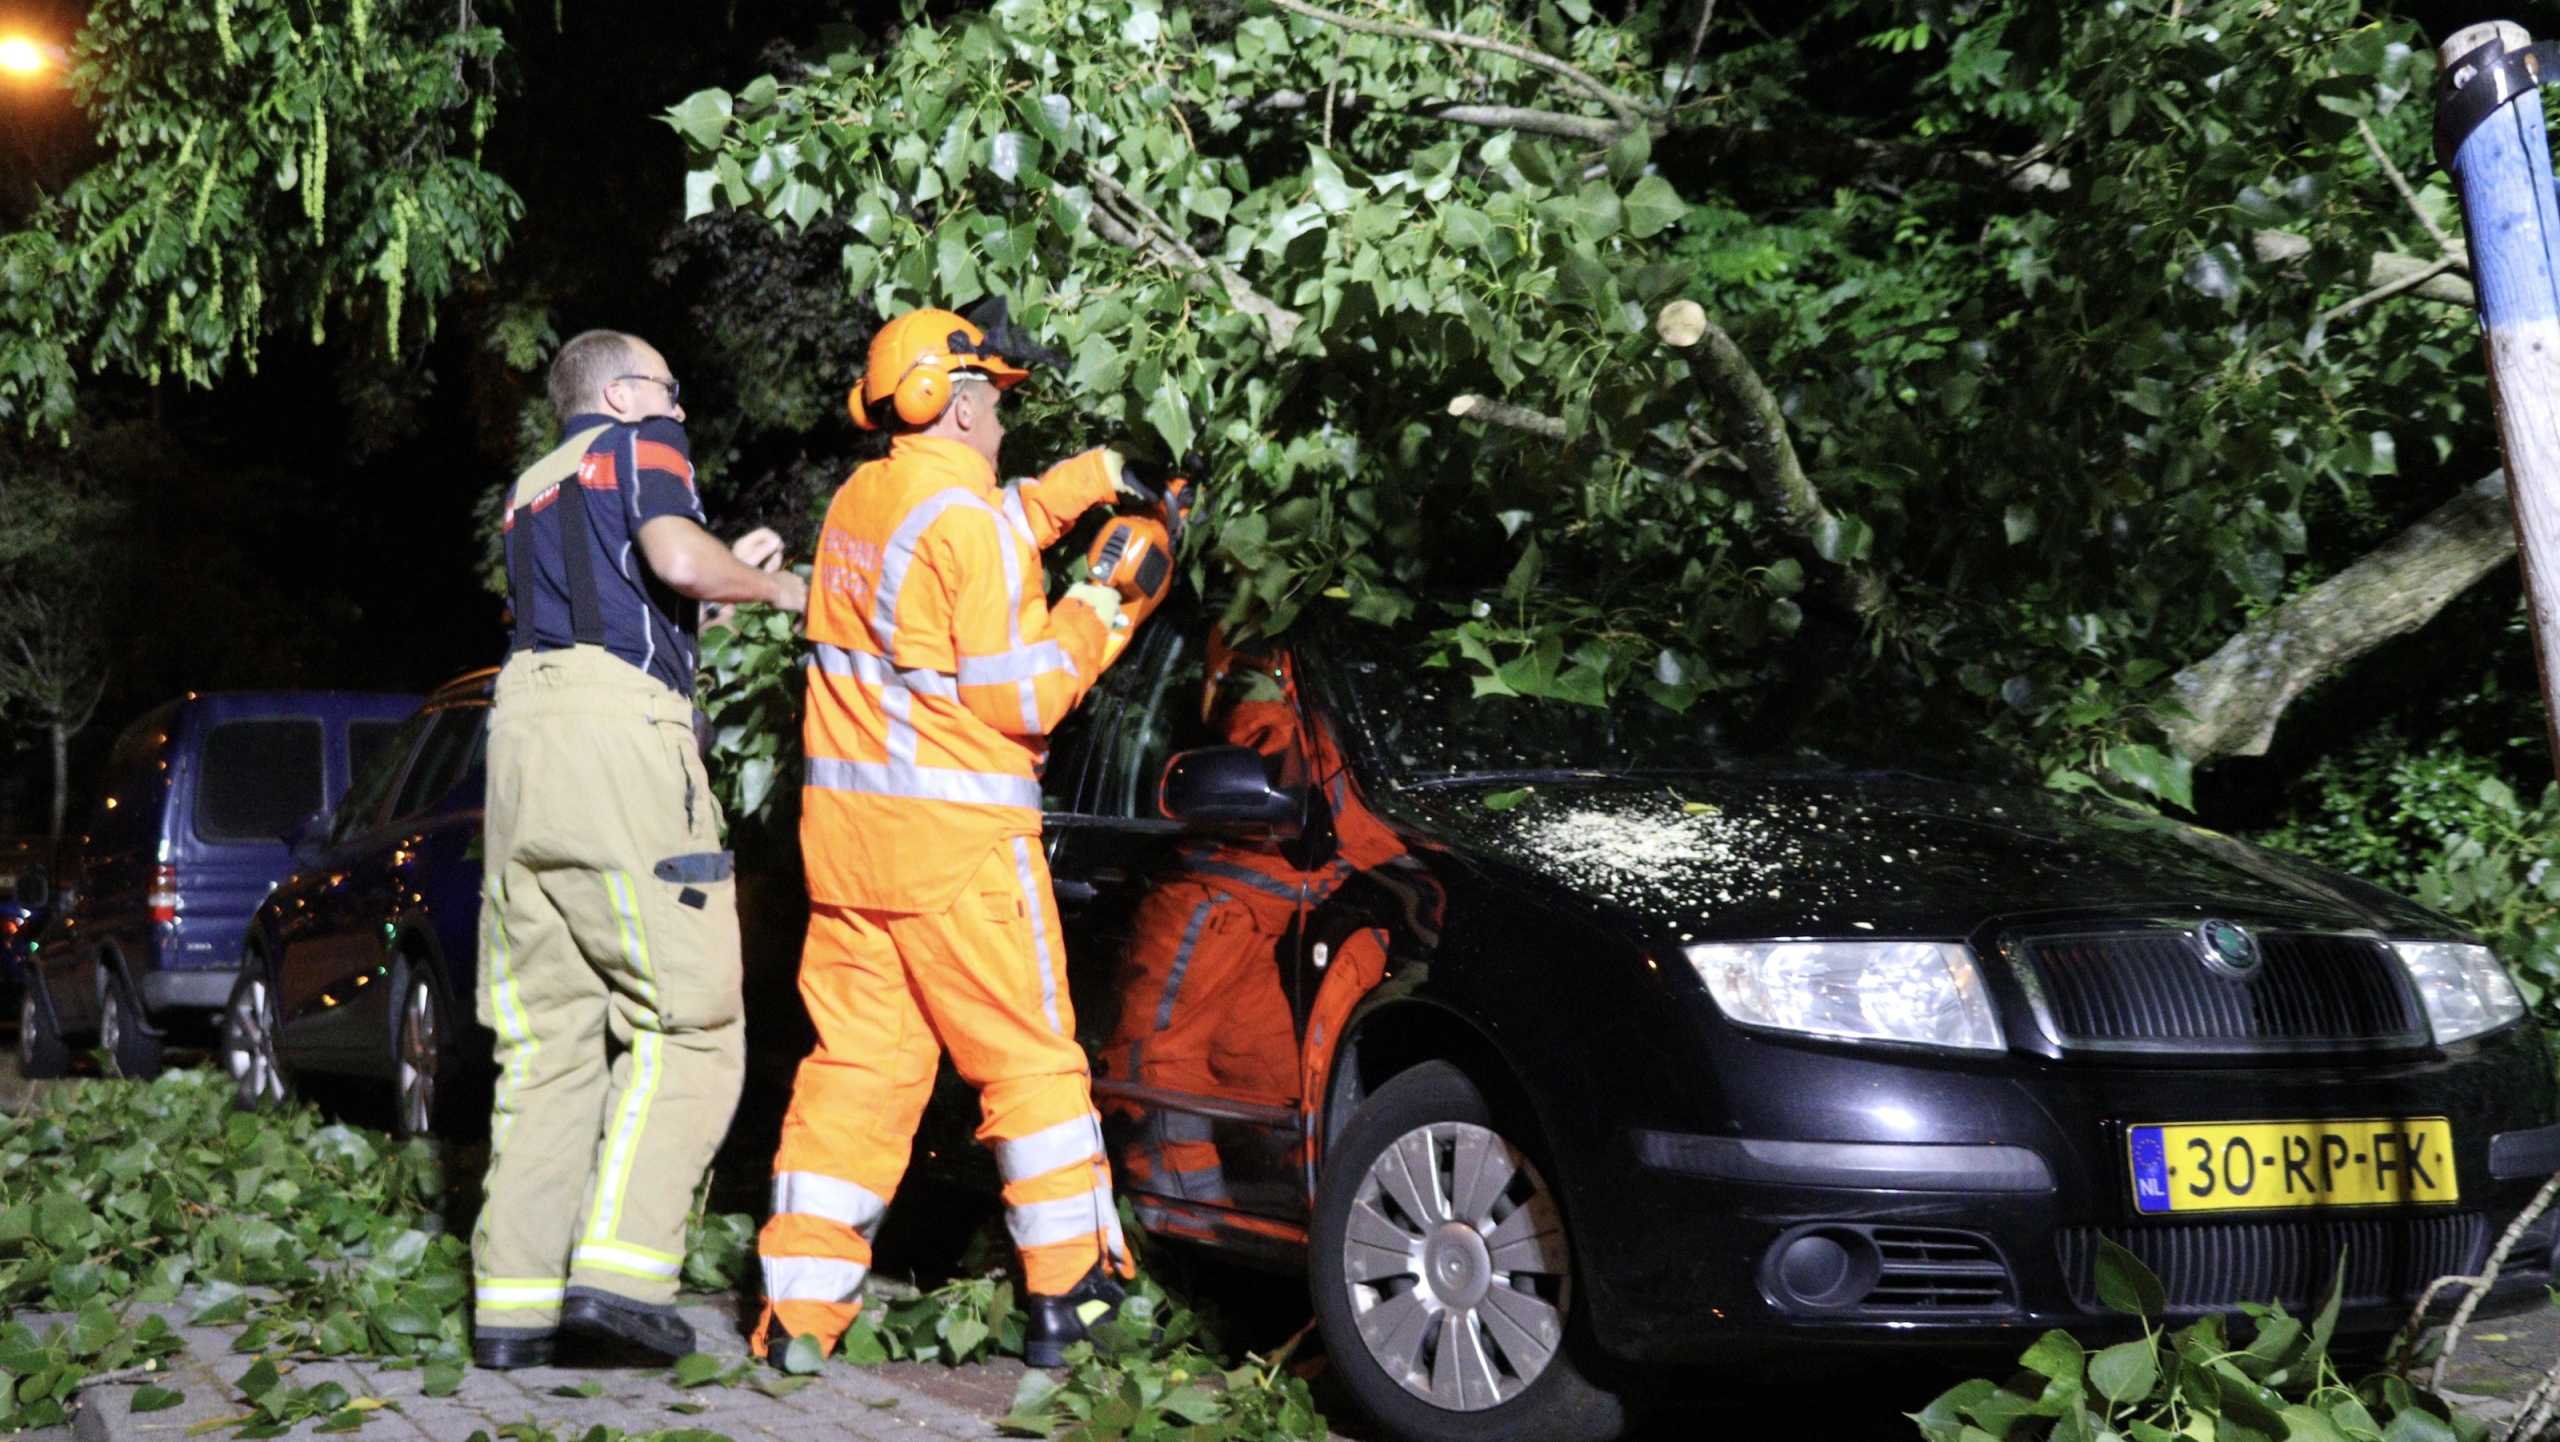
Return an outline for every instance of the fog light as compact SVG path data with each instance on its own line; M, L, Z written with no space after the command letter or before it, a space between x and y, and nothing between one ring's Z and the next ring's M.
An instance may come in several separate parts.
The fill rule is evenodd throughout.
M1849 1229L1823 1229L1800 1233L1778 1244L1766 1270L1780 1301L1801 1308L1833 1309L1856 1305L1874 1287L1881 1266L1872 1240Z

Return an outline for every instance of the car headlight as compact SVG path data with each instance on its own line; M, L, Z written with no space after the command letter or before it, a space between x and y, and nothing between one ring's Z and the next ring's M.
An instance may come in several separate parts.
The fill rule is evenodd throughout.
M1823 1036L1988 1050L2005 1047L1996 1013L1970 949L1962 944L1918 941L1779 941L1691 946L1685 952L1727 1018L1744 1025Z
M2444 1044L2483 1034L2514 1022L2523 1015L2526 1007L2515 985L2493 953L2486 946L2451 942L2394 942L2393 947L2423 1001L2437 1043Z

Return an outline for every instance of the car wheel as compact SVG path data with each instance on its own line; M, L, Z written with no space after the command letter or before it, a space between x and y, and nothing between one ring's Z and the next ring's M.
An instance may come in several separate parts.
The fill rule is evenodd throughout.
M462 1091L456 1042L439 989L428 971L405 961L396 970L398 985L392 1041L394 1133L404 1137L453 1135Z
M1344 1383L1373 1418L1406 1442L1605 1442L1625 1429L1625 1410L1618 1396L1594 1384L1574 1360L1572 1253L1557 1196L1523 1145L1528 1129L1498 1120L1477 1087L1453 1065L1432 1061L1400 1073L1362 1104L1327 1157L1311 1238L1310 1273L1319 1332Z
M157 1077L162 1068L162 1039L148 1031L144 1014L122 974L110 971L105 977L99 1016L98 1045L107 1052L119 1076L129 1080L148 1081Z
M277 1053L274 999L262 959L253 954L246 959L224 1010L220 1041L222 1065L235 1082L235 1104L240 1110L256 1112L273 1110L288 1101L292 1090Z
M22 990L18 1050L22 1077L29 1079L61 1078L69 1073L72 1057L56 1026L49 1006L39 991L40 982L31 976Z

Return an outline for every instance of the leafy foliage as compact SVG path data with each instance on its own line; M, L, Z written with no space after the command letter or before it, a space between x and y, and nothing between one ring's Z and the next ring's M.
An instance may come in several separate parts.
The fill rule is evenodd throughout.
M327 1385L287 1388L271 1359L302 1356L383 1358L422 1369L426 1395L449 1395L459 1384L468 1354L469 1266L465 1242L442 1229L443 1176L434 1142L405 1142L327 1122L306 1106L262 1114L232 1111L230 1079L215 1071L172 1071L151 1082L51 1087L0 1132L0 1305L75 1312L75 1319L40 1337L22 1322L0 1327L0 1428L55 1425L82 1379L177 1351L178 1339L155 1314L129 1327L119 1312L130 1302L169 1302L193 1284L192 1322L244 1324L233 1348L261 1357L235 1384L251 1410L223 1423L245 1437L280 1435L300 1419L326 1418L323 1430L349 1430L378 1406ZM689 1278L734 1277L747 1218L698 1218L688 1240Z
M727 625L704 630L695 702L710 719L714 737L709 763L714 790L729 818L768 817L775 805L795 800L800 782L801 751L798 718L804 684L800 642L792 615L761 605L739 605Z
M2179 1436L2216 1438L2220 1442L2348 1442L2352 1439L2443 1439L2447 1442L2481 1442L2488 1429L2400 1375L2385 1372L2351 1387L2342 1381L2328 1347L2340 1312L2344 1275L2343 1255L2327 1302L2307 1326L2279 1305L2244 1305L2253 1327L2245 1344L2231 1337L2225 1317L2215 1313L2165 1335L2159 1326L2164 1294L2158 1280L2131 1252L2105 1241L2096 1267L2099 1296L2110 1308L2144 1318L2144 1336L2091 1352L2064 1331L2048 1331L2019 1358L2023 1370L2003 1384L1979 1377L1957 1384L1912 1417L1927 1442L2031 1442L2127 1436L2135 1442L2167 1442Z
M474 19L472 6L412 0L217 0L95 0L72 52L69 80L106 153L22 229L0 236L0 418L58 427L72 414L76 376L82 368L209 387L235 361L255 370L262 338L287 327L321 337L332 313L362 321L391 353L433 330L435 304L500 257L521 207L511 189L479 165L478 148L492 118L499 31Z
M1695 65L1655 7L1616 17L1575 2L1535 26L1490 6L1423 0L1360 9L1358 22L1452 30L1508 51L1363 32L1280 0L1205 10L1147 0L1009 0L905 27L884 45L834 30L817 57L668 113L695 150L687 205L841 233L842 284L874 314L996 293L1074 365L1028 412L1031 443L1101 440L1210 458L1209 546L1243 610L1277 630L1324 595L1383 620L1443 587L1502 589L1517 615L1454 620L1442 656L1496 689L1573 704L1639 686L1675 708L1705 690L1753 691L1802 626L1853 630L1869 655L1951 689L2062 783L2185 805L2188 768L2155 734L2167 676L2445 489L2434 472L2476 435L2482 392L2465 316L2407 296L2357 305L2374 253L2433 254L2427 226L2455 219L2438 185L2404 204L2376 154L2420 165L2431 60L2406 21L2368 19L2352 0L2065 7L1832 4L1775 33L1730 18ZM1760 370L1825 513L1808 521L1753 468L1775 438L1713 399L1695 360L1657 341L1649 315L1673 297L1699 301ZM1482 393L1544 419L1550 435L1448 414L1444 400Z
M2451 731L2423 747L2410 747L2397 728L2382 727L2349 750L2321 759L2304 779L2310 799L2279 827L2257 838L2406 893L2461 920L2497 950L2547 1023L2560 1019L2560 787L2549 784L2530 806L2520 798L2496 759L2469 748Z

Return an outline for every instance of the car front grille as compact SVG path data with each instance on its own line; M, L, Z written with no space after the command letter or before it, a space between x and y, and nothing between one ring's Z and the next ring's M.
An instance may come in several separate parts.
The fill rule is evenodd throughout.
M2237 977L2209 968L2193 932L2154 930L2032 937L2022 944L2025 977L2040 994L2041 1011L2064 1048L2122 1051L2230 1052L2319 1051L2420 1045L2429 1035L2421 1003L2382 941L2361 937L2281 932L2259 934L2262 963L2250 976Z
M2130 1251L2161 1279L2170 1312L2188 1314L2235 1308L2242 1302L2280 1302L2301 1316L2323 1304L2343 1251L2345 1305L2411 1304L2435 1277L2471 1273L2485 1254L2486 1222L2482 1213L2461 1212L2416 1217L2314 1218L2061 1229L2055 1238L2059 1260L2076 1306L2085 1311L2099 1310L2094 1270L2101 1235Z
M1876 1283L1857 1306L1860 1312L2005 1312L2012 1307L2012 1283L2007 1266L1987 1240L1971 1233L1918 1228L1877 1226L1870 1233L1881 1262Z

